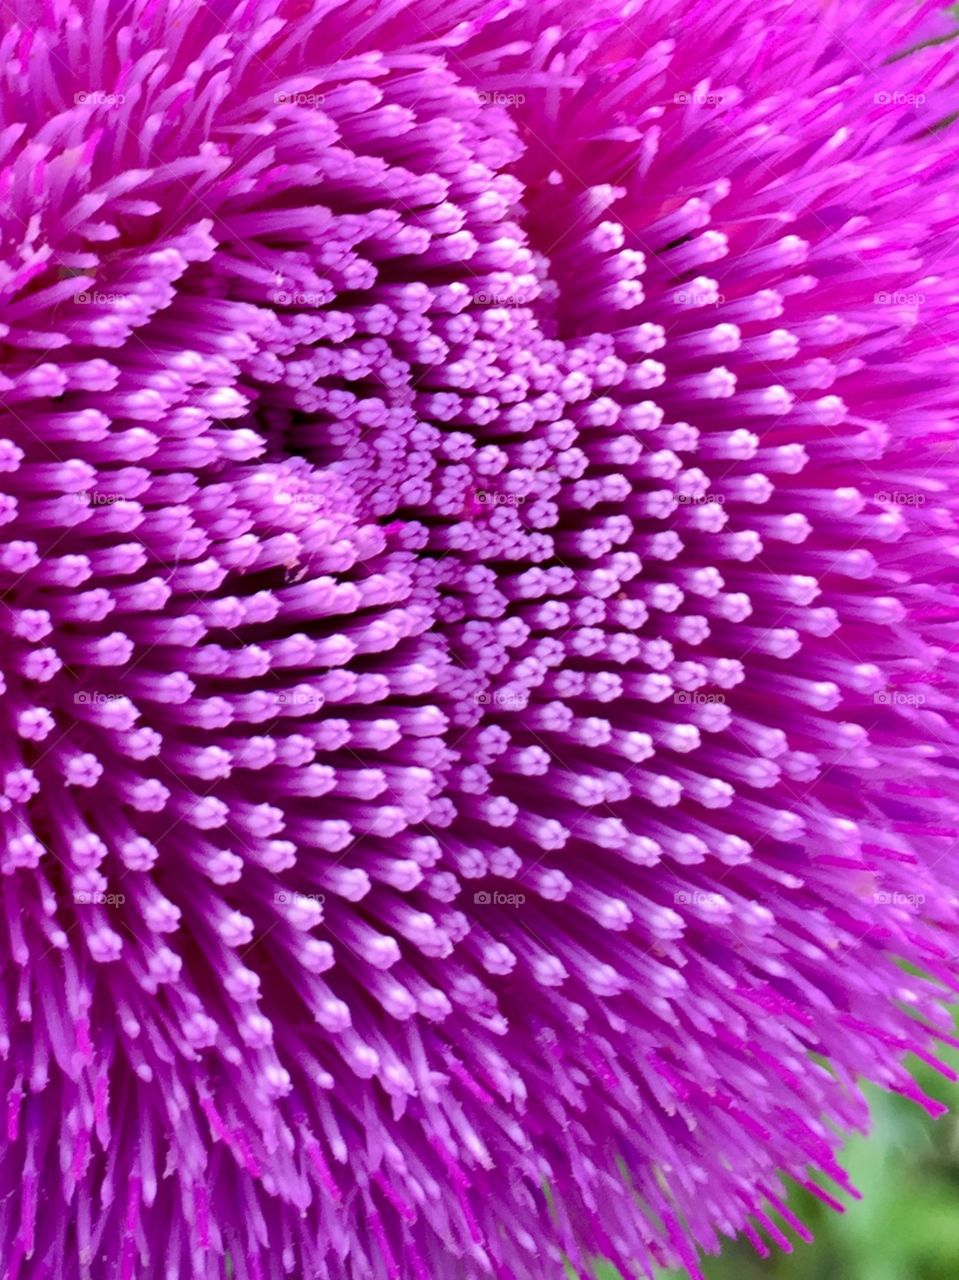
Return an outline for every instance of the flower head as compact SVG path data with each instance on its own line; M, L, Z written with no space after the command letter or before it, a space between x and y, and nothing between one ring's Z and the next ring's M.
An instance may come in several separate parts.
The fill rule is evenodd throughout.
M957 278L953 63L932 8L895 3L480 3L148 0L22 1L2 40L0 96L0 566L2 653L0 1084L8 1125L0 1160L0 1218L10 1279L466 1280L555 1278L601 1254L644 1276L741 1232L782 1243L780 1174L847 1187L834 1132L865 1123L859 1077L917 1096L902 1054L933 1055L956 983L956 494Z

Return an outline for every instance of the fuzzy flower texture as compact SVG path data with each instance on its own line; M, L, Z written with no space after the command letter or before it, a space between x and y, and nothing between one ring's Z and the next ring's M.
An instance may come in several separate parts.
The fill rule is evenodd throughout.
M842 1133L867 1125L864 1078L926 1103L902 1062L909 1051L936 1062L959 981L957 718L959 318L956 53L934 6L887 0L87 0L83 0L17 0L0 33L0 1125L0 1235L5 1280L559 1280L606 1257L630 1277L675 1264L700 1277L700 1255L743 1233L762 1251L807 1234L785 1205L784 1174L832 1202L851 1188L837 1158Z

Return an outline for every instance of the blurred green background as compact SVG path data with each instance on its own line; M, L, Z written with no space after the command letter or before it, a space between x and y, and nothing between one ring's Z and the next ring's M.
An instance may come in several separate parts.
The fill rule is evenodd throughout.
M803 1244L786 1228L795 1245L793 1254L774 1253L768 1260L759 1259L748 1243L729 1243L719 1259L706 1259L702 1268L708 1280L959 1280L959 1085L948 1082L922 1063L912 1063L913 1073L927 1094L949 1105L952 1113L933 1121L921 1109L902 1098L866 1087L873 1113L873 1130L868 1137L853 1136L846 1144L843 1163L863 1197L859 1203L846 1199L847 1211L841 1215L832 1212L806 1192L794 1189L788 1198L792 1208L815 1236L815 1243ZM597 1280L621 1280L616 1270L600 1263L595 1272ZM959 1054L947 1049L940 1056L959 1072ZM686 1280L683 1272L662 1272L659 1280Z

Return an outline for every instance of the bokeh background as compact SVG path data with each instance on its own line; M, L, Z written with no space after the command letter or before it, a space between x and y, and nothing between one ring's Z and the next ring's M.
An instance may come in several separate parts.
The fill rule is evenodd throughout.
M845 1143L843 1163L863 1197L859 1203L843 1196L847 1212L838 1215L805 1192L794 1188L789 1196L790 1205L815 1236L814 1244L803 1244L780 1220L779 1225L796 1243L791 1255L776 1251L766 1260L758 1258L749 1243L728 1243L721 1257L704 1261L706 1280L959 1280L959 1084L950 1082L922 1063L910 1062L913 1074L926 1093L949 1106L952 1113L935 1120L906 1099L866 1086L873 1113L872 1132L866 1137L855 1135ZM615 1269L598 1263L595 1280L622 1280ZM959 1053L946 1049L939 1056L959 1074ZM686 1280L682 1272L662 1272L657 1280Z

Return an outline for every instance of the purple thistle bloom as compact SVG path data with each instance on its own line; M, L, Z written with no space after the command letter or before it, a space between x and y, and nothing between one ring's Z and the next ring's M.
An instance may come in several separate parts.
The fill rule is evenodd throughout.
M848 1190L836 1134L866 1124L862 1077L927 1103L900 1061L908 1049L933 1062L957 983L956 563L959 217L954 56L934 7L881 0L598 3L406 0L203 3L199 0L19 0L0 42L0 574L3 640L0 985L0 1223L6 1280L553 1280L603 1254L634 1277L695 1259L737 1233L786 1246L780 1174Z

